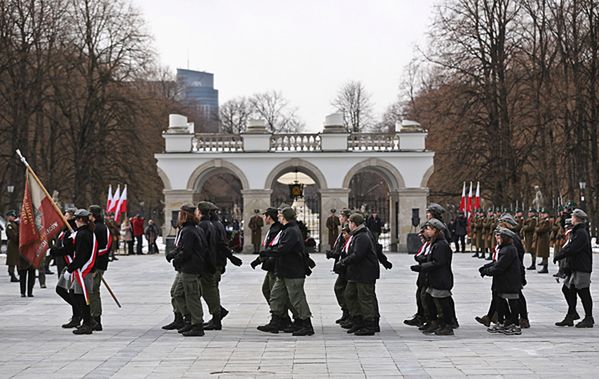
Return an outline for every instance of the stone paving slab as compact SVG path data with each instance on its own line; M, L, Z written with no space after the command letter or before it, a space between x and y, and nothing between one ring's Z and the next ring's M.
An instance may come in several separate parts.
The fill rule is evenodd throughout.
M209 331L203 338L185 338L174 332L163 331L160 327L172 319L169 291L174 272L163 256L124 256L110 265L105 277L124 306L119 310L103 290L104 331L88 336L76 336L59 326L70 317L70 309L54 292L56 276L48 276L48 289L34 288L34 298L20 298L18 283L9 283L7 275L0 280L0 378L258 378L404 378L575 377L596 377L599 369L599 327L591 329L557 328L552 324L562 318L566 310L559 284L549 275L527 273L528 285L525 289L532 327L519 336L490 335L473 318L486 312L490 298L490 278L480 279L477 269L483 262L464 254L454 255L455 300L460 327L452 337L426 336L402 322L415 312L414 294L416 274L411 272L412 257L404 254L389 254L394 269L383 272L377 288L381 314L381 333L371 337L350 336L333 322L340 314L333 292L335 274L331 272L332 263L320 255L314 256L318 266L306 283L308 301L313 313L314 337L294 337L288 334L263 334L255 327L268 321L269 312L260 290L264 274L260 269L253 270L247 265L255 256L241 255L245 263L241 268L229 266L221 284L222 303L231 313L223 322L224 330L217 332Z

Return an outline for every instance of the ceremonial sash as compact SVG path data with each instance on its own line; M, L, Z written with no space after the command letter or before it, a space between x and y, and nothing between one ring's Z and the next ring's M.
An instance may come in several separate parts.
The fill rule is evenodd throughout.
M100 256L104 255L110 251L110 248L112 244L112 240L111 235L107 227L106 229L107 239L107 243L105 248L98 251L98 255Z

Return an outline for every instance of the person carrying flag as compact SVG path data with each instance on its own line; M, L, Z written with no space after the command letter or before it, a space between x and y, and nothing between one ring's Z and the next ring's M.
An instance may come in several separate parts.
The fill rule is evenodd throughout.
M113 240L109 230L104 222L102 208L98 205L89 205L90 218L94 224L94 231L98 245L98 250L95 265L95 271L93 275L93 289L90 298L90 308L94 323L93 331L102 331L101 317L102 313L102 306L100 294L100 289L102 278L108 266L112 242Z

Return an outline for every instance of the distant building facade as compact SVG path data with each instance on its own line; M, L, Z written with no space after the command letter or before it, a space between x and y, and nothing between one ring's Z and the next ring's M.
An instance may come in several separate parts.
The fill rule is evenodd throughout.
M196 129L199 127L202 130L195 130L198 132L214 132L218 131L218 113L219 109L218 90L214 88L214 74L206 72L186 69L177 69L176 80L179 88L180 98L189 105L197 112L197 116L193 118L196 123Z

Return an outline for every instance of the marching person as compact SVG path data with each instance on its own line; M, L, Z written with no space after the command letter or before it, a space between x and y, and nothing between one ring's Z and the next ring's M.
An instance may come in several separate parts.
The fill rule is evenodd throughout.
M296 214L292 207L286 207L281 210L279 217L282 227L273 244L264 250L261 255L265 257L275 257L275 283L271 291L270 302L272 317L270 322L263 331L278 333L281 324L287 311L287 304L290 303L298 316L294 321L294 327L293 336L313 335L314 331L311 321L311 313L304 290L304 286L307 269L303 238L296 221Z
M327 259L334 259L333 271L338 275L334 285L334 292L338 303L342 311L342 316L335 322L343 326L347 322L351 323L349 318L349 314L344 297L345 289L347 284L346 269L340 266L336 266L340 259L346 258L345 244L347 240L346 236L349 232L348 219L352 212L348 209L343 209L339 215L338 219L342 226L342 231L337 237L333 245L333 249L327 252L326 255ZM342 232L347 226L347 229L345 233Z
M173 297L177 309L185 318L185 325L177 331L184 336L204 336L203 321L203 313L201 301L202 292L201 277L205 270L204 265L208 258L207 244L203 230L197 227L198 221L195 211L196 209L191 205L184 205L180 208L179 221L180 229L175 241L176 248L166 259L172 259L173 267L179 272L174 284Z
M505 320L503 325L497 324L486 330L491 333L502 333L508 335L521 335L521 330L519 319L520 312L519 307L519 294L522 288L521 273L521 265L517 250L513 244L513 240L517 237L515 233L506 228L498 227L495 232L497 243L497 249L492 262L480 268L479 271L482 277L487 276L493 276L492 289L493 295L498 314L498 319Z
M94 321L94 331L102 331L101 317L102 313L102 303L100 293L100 288L103 276L108 266L112 242L112 237L108 228L104 222L102 208L98 205L91 205L88 209L91 214L90 218L94 225L94 232L98 246L97 256L94 269L93 278L93 288L90 295L90 307L91 315Z
M6 264L8 267L8 273L10 277L10 282L19 282L19 278L15 274L15 268L19 263L19 239L18 235L19 229L17 218L17 211L13 210L9 210L6 214L7 220L6 226L7 246L7 251Z
M416 283L416 299L417 311L413 318L404 320L404 324L411 326L415 326L420 327L430 320L429 314L430 310L426 309L423 300L425 298L426 284L426 275L421 271L419 271ZM430 253L430 241L424 234L424 229L426 224L423 223L420 228L419 235L422 244L418 251L414 256L414 258L419 265L426 262L428 254Z
M427 286L425 300L431 312L431 320L420 328L425 334L448 335L453 335L454 312L452 308L451 291L453 287L453 275L451 267L452 257L452 251L445 237L445 224L436 218L432 218L427 221L424 231L425 236L430 239L431 249L426 261L421 264L410 266L411 270L417 272L424 272L426 275Z
M347 243L347 256L341 259L335 266L346 267L347 284L344 292L345 301L353 326L346 332L361 336L374 335L378 328L378 307L375 291L376 281L380 276L380 270L373 239L369 235L368 230L364 224L364 218L361 214L355 213L349 217L349 225L350 233Z
M374 238L374 242L378 244L379 237L382 232L382 231L384 224L380 217L378 216L377 211L376 209L373 209L370 216L367 219L365 223L367 228L370 230Z
M572 224L573 226L568 243L563 246L559 254L554 257L554 263L566 259L566 266L565 270L568 275L564 282L562 289L565 298L568 305L568 312L565 318L560 322L556 323L556 326L574 326L573 321L580 318L576 310L577 296L580 297L585 313L584 319L576 324L576 328L592 328L594 325L594 319L592 313L592 300L590 289L593 256L590 238L586 224L588 217L586 213L580 209L575 209L572 213Z
M62 276L59 280L58 285L68 290L73 303L77 309L77 314L83 319L83 324L72 332L75 334L92 334L94 329L95 323L91 316L90 306L86 300L93 290L93 272L97 254L98 244L94 231L95 225L91 218L91 214L88 210L80 209L75 213L76 233L72 236L74 243L74 256L72 261L68 265Z

